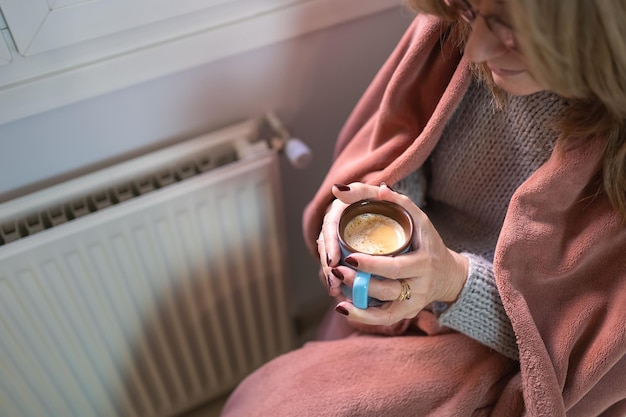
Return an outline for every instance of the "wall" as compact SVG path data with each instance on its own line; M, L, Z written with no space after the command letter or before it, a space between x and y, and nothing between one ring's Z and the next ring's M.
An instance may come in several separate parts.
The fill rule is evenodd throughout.
M284 186L289 245L289 267L293 285L295 307L299 310L326 297L322 287L317 281L317 263L307 252L302 241L300 221L302 210L317 188L329 166L334 140L344 120L411 20L410 12L399 7L381 13L172 75L0 126L0 201L4 200L93 169L250 117L255 117L270 109L275 110L291 131L310 145L316 155L313 165L306 170L296 171L283 160Z

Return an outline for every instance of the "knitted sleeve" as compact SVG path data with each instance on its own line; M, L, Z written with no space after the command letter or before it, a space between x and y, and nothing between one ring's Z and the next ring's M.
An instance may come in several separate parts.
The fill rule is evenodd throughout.
M470 337L508 357L517 360L519 355L515 335L510 322L504 310L503 304L496 286L492 263L483 257L464 251L460 252L469 258L469 269L467 281L457 301L452 304L437 302L433 304L435 313L439 316L440 323ZM410 197L414 203L420 207L426 207L427 182L423 171L419 169L396 183L393 188L397 191Z
M508 357L517 360L519 359L519 353L514 332L510 321L504 310L503 304L496 286L492 263L478 256L468 253L461 253L469 258L469 271L466 283L457 301L451 304L441 303L435 303L435 312L440 313L439 320L440 324L449 327L474 339Z

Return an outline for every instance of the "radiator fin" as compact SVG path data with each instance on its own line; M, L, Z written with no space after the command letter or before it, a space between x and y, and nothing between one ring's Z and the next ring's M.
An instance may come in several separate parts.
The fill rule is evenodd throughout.
M165 188L156 188L148 193L48 229L0 248L0 411L3 416L71 416L169 417L228 392L248 373L276 355L293 348L294 340L286 297L284 230L276 154L269 151L266 155L190 176ZM91 204L76 198L75 211Z
M0 246L7 244L81 217L110 207L128 200L201 174L234 162L238 160L237 149L231 141L200 149L197 153L172 161L170 165L153 170L148 169L141 176L121 179L112 183L108 182L99 188L91 189L85 194L72 196L71 201L51 202L49 206L38 208L34 211L26 213L19 213L6 219L0 216Z

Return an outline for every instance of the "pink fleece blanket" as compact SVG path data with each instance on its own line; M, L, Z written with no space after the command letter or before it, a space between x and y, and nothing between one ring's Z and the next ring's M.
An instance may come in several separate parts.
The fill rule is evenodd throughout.
M413 319L388 328L366 328L386 336L362 333L343 339L314 342L270 362L246 379L230 398L223 416L542 416L557 417L626 416L626 227L603 193L597 171L602 148L601 140L590 140L575 147L561 148L514 193L497 246L494 263L498 288L517 337L521 362L514 362L463 335L439 327L433 315L426 310ZM446 28L434 18L421 15L415 21L362 98L340 134L334 165L303 216L304 235L313 252L324 213L332 199L331 184L358 181L392 184L422 165L436 144L444 126L470 83L469 67L456 48L441 40Z

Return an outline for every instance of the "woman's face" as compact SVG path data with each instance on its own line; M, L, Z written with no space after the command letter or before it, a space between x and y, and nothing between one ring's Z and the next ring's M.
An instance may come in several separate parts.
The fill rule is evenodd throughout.
M465 48L465 54L469 60L475 63L485 63L491 72L494 82L502 89L514 95L529 95L546 89L538 83L527 69L523 56L516 46L511 46L511 40L507 38L507 30L510 26L510 20L506 12L503 0L456 0L463 2L473 10L472 30ZM508 34L513 36L512 44L515 44L514 33L509 30Z

